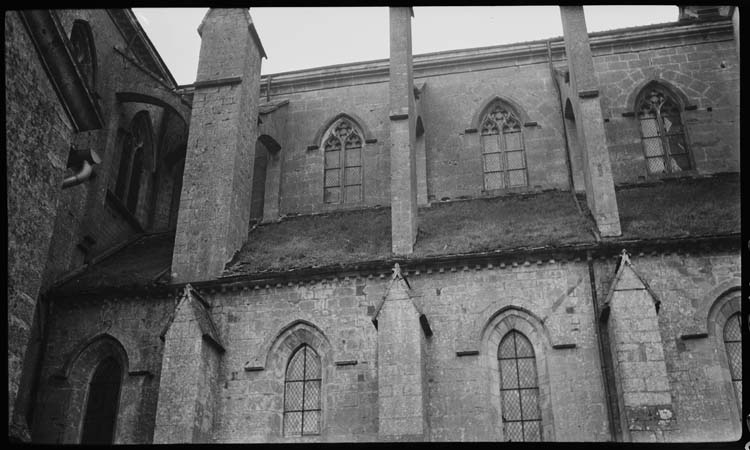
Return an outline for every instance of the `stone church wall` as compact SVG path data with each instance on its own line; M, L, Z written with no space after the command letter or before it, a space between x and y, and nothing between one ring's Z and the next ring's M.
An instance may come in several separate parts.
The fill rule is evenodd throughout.
M594 64L600 86L603 112L606 121L605 127L615 183L621 184L637 182L650 178L646 171L638 119L634 116L624 118L623 113L633 112L635 95L649 80L665 81L684 95L689 109L682 113L687 132L687 141L697 173L739 171L738 127L739 97L735 93L739 91L739 73L736 69L739 63L733 38L729 35L718 35L714 33L704 39L697 35L681 40L646 42L623 48L613 48L610 54L595 51Z
M30 382L30 376L20 376L29 339L35 339L31 330L37 297L43 282L43 273L52 236L58 204L62 196L60 187L65 176L68 156L73 134L73 126L55 92L32 41L16 11L6 11L5 17L5 91L8 239L8 365L10 402L15 401L19 378ZM9 402L9 416L12 416L13 406Z

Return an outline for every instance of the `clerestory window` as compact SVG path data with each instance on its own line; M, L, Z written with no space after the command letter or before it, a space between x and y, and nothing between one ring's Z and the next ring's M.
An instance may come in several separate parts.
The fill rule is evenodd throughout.
M483 155L484 189L489 190L523 187L528 185L525 153L521 122L513 112L500 103L496 103L489 111L481 122L481 143Z
M510 330L501 340L498 351L501 385L502 419L505 439L509 441L541 441L541 415L539 405L539 389L534 350L529 340L522 334L515 330Z
M314 350L307 345L303 345L291 356L286 370L284 396L283 430L285 436L316 435L320 433L321 399L321 367L320 358Z
M323 145L324 153L324 203L357 203L362 201L362 180L363 176L362 157L363 138L361 133L349 120L342 118L335 122L329 131Z
M691 163L685 136L685 132L681 116L681 107L668 91L657 84L651 84L645 88L641 95L638 104L638 112L643 146L648 172L654 174L673 173L691 169Z
M120 158L114 193L125 205L132 214L136 214L145 164L146 155L150 154L150 128L148 122L148 115L140 112L133 120L129 132L126 132L122 142Z

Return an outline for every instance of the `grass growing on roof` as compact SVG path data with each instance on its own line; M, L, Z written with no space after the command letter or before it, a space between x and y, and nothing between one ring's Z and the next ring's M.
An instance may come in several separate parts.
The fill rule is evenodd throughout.
M467 253L529 247L552 246L580 242L593 241L590 222L579 213L569 192L554 191L537 194L508 196L438 204L420 211L420 232L415 250L415 256Z
M241 267L242 272L274 271L382 259L390 257L391 238L390 233L390 208L371 209L287 218L279 223L261 225L250 233L248 241L234 259Z
M633 187L616 191L623 237L627 239L639 238L643 239L711 235L740 232L740 182L738 176L722 175L708 178L667 180L654 186Z

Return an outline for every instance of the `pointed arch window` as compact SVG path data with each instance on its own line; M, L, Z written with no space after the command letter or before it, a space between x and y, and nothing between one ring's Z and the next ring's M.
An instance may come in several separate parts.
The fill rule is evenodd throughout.
M362 201L362 180L363 176L362 157L363 138L361 132L348 120L343 118L334 123L328 133L323 145L324 151L324 203L357 203Z
M136 115L132 122L129 132L125 132L122 142L121 152L114 193L125 205L132 214L136 214L143 175L146 168L146 160L151 154L151 130L147 113L141 112Z
M498 348L498 359L500 373L502 410L502 417L505 439L509 441L540 441L542 433L541 424L541 414L539 406L539 389L534 350L529 340L522 334L515 330L511 330L503 337Z
M511 110L500 103L495 103L490 109L481 122L481 137L484 179L484 190L490 190L528 186L525 152L521 122Z
M652 174L673 173L691 169L691 163L685 136L685 131L681 116L681 108L679 104L668 91L658 84L651 84L644 89L639 98L637 109L641 132L643 147L646 159L648 172Z
M740 314L735 312L727 321L724 327L723 338L733 386L740 412L742 411L742 351Z
M71 32L70 39L74 59L89 89L94 89L96 66L96 56L92 33L89 25L86 21L80 20L76 20L73 25Z
M89 384L88 397L82 430L81 444L112 444L114 440L121 381L122 368L115 358L110 357L103 360L97 367Z
M316 435L320 433L321 398L321 367L320 358L314 350L307 345L302 345L290 358L286 371L284 397L284 436Z

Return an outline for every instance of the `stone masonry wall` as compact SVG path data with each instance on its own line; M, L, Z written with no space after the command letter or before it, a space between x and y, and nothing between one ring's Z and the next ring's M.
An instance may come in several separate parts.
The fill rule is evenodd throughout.
M602 49L594 54L594 66L599 81L604 119L609 119L605 126L615 183L631 183L648 178L637 117L623 117L622 112L633 112L636 93L650 80L664 80L685 95L688 104L698 108L682 112L687 131L686 139L698 173L739 171L738 129L735 122L739 119L739 63L732 35L712 35L686 37L683 41L648 41L625 48Z
M377 331L371 321L374 308L384 296L389 278L350 278L203 293L226 349L219 365L217 404L210 441L226 443L249 442L377 441L378 437ZM501 422L493 393L497 388L487 376L486 361L497 356L481 346L481 336L498 311L516 310L542 323L542 350L536 354L540 389L549 393L542 401L544 439L559 441L605 441L611 439L596 336L588 270L585 262L539 262L483 267L467 267L407 274L413 298L427 317L434 335L424 340L427 421L432 441L496 440ZM731 417L726 404L734 401L731 385L724 384L717 372L726 369L710 339L680 340L680 335L707 306L709 292L739 277L739 255L719 253L705 256L668 255L631 257L632 263L662 302L658 316L674 410L674 430L665 433L665 441L734 440L739 421ZM49 398L51 374L60 367L72 349L104 330L121 341L131 358L155 373L143 393L138 432L129 442L148 442L154 427L162 344L158 337L174 307L174 299L124 299L82 303L55 304L45 361L39 403ZM282 436L284 361L276 360L278 355L268 351L286 327L301 320L319 329L328 345L316 349L326 363L322 394L322 435L291 438ZM614 259L594 260L599 300L604 298L614 272ZM42 437L55 426L41 420L35 429Z
M134 422L132 434L118 437L118 442L138 444L152 443L162 360L163 343L159 337L175 307L176 298L118 298L116 299L78 300L73 302L54 302L49 317L49 336L45 347L38 394L36 401L32 442L60 443L66 422L81 420L81 417L68 417L56 415L55 411L65 411L66 404L57 404L56 399L65 399L58 394L63 388L55 376L67 363L75 365L74 356L97 337L106 334L112 336L122 344L127 355L130 374L125 377L143 377L142 386L137 398L130 399L133 408L126 408L121 404L118 421Z
M13 406L22 376L23 364L36 304L41 285L49 247L53 234L55 219L73 131L73 126L60 103L34 46L17 12L8 10L5 14L5 88L8 248L8 379L9 421L13 419ZM24 376L28 380L29 373Z
M737 131L739 76L735 42L729 30L692 35L684 38L677 36L657 39L639 38L633 41L601 45L592 40L592 50L614 180L618 184L637 182L648 179L637 118L621 116L625 112L632 112L634 98L640 88L652 79L666 81L685 95L689 104L698 107L684 112L688 142L698 174L739 170ZM517 104L524 119L537 125L523 127L529 187L519 190L569 189L559 100L544 57L519 57L498 63L478 62L472 67L461 66L421 69L416 56L414 85L426 87L421 96L421 115L425 130L427 188L430 201L483 196L481 153L474 134L464 132L472 127L472 119L487 102L496 96ZM342 78L316 85L274 87L272 78L271 98L275 101L289 99L289 112L281 191L281 214L320 212L349 206L323 204L323 150L307 148L321 143L311 141L326 121L341 112L353 114L363 120L378 143L364 145L364 206L389 204L387 176L390 170L386 151L389 144L387 121L388 81L379 75L352 82L342 74ZM556 67L567 63L555 60Z

